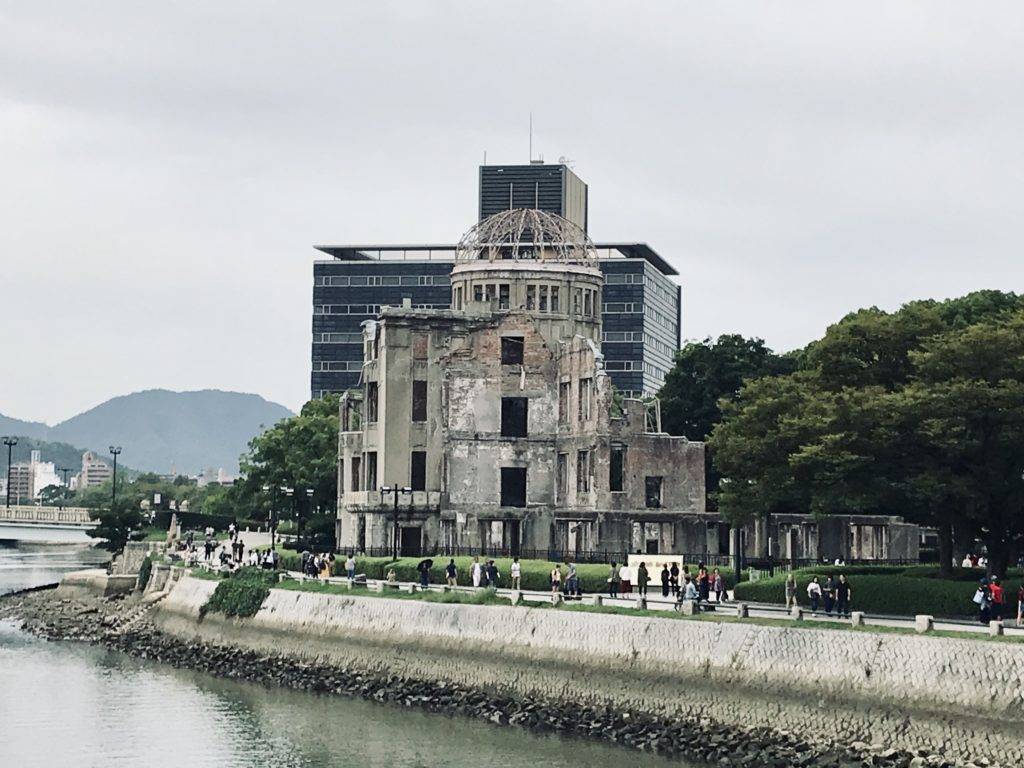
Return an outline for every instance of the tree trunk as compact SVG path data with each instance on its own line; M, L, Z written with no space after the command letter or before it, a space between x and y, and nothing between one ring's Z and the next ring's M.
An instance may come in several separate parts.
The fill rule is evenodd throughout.
M953 562L953 542L952 525L950 521L946 520L939 527L939 550L940 576L944 577L948 577L952 576Z
M1005 578L1009 562L1010 554L1010 547L1009 542L993 534L987 541L988 556L987 567L987 577L997 576L1000 578Z

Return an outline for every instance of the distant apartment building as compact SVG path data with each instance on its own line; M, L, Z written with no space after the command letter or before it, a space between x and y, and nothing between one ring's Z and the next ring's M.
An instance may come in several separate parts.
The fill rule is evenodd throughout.
M31 463L25 462L20 462L11 465L9 473L10 483L10 499L13 504L19 504L29 502L33 497L33 476Z
M314 263L311 371L311 396L315 398L359 386L363 367L362 324L378 316L382 307L410 305L416 309L447 309L452 307L451 274L458 247L457 243L394 245L323 245L316 248L332 258ZM605 280L601 292L602 335L601 344L605 369L616 389L631 397L657 393L672 366L682 333L681 287L671 279L679 274L649 244L636 242L600 243L593 245ZM567 166L534 163L520 166L484 166L480 167L479 214L481 219L511 207L542 210L562 217L586 231L588 220L588 188Z
M77 486L79 489L97 486L111 479L112 475L112 468L106 461L91 451L86 451L82 457L82 466Z

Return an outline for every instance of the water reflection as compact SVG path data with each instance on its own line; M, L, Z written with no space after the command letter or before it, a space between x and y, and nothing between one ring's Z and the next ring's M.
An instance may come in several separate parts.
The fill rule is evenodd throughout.
M520 731L379 704L221 680L134 659L83 644L42 642L23 634L10 622L0 622L0 766L141 766L317 768L331 766L354 768L539 768L570 768L620 764L638 768L678 768L681 763L585 741L533 736ZM0 592L55 580L62 571L96 562L94 552L64 548L48 552L36 550L0 550Z

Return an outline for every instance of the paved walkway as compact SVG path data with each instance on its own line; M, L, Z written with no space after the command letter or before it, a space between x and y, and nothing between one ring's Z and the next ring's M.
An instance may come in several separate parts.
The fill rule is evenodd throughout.
M988 633L989 626L967 620L949 620L941 619L934 622L933 628L940 631L961 632L967 635ZM879 626L909 629L915 629L915 616L890 616L865 613L864 618L865 626ZM758 603L745 603L749 617L785 620L790 618L789 612L781 605ZM647 611L676 611L679 605L674 599L661 597L660 589L655 593L649 593L646 602ZM612 598L606 594L600 595L602 604L606 606L636 609L639 595L634 594ZM381 590L391 588L409 592L422 589L417 582L398 582L390 585L382 580L366 579L367 586ZM814 615L804 606L803 621L810 624L817 622L840 622L849 623L850 620L820 612ZM553 598L551 591L520 590L521 599L530 602L550 602ZM738 603L729 600L715 606L715 613L726 616L736 616ZM460 592L473 593L479 590L471 586L460 586L449 588L439 584L431 584L427 589L437 592L453 589ZM1024 627L1017 627L1012 619L1004 625L1004 635L1024 638ZM583 595L582 605L595 605L595 593ZM332 584L349 585L346 577L333 577L328 580ZM498 588L497 595L509 598L514 590L507 588ZM287 572L290 576L298 580L310 579L297 572Z

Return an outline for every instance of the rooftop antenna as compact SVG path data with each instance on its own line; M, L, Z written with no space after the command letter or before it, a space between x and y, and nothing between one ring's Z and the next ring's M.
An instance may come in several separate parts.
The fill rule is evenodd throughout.
M532 164L533 159L532 146L532 110L529 114L529 160Z

